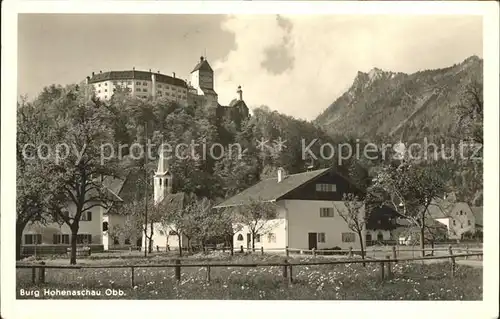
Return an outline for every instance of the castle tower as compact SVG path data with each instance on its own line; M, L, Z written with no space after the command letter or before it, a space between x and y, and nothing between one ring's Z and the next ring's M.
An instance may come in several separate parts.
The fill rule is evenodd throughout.
M164 156L163 151L160 150L159 153L160 153L157 170L153 178L154 186L154 199L155 203L161 202L166 195L172 193L172 187L173 177L170 171L168 159Z
M213 70L206 59L202 55L199 62L191 72L191 85L197 89L199 95L204 95L208 92L213 92L214 88L214 74Z

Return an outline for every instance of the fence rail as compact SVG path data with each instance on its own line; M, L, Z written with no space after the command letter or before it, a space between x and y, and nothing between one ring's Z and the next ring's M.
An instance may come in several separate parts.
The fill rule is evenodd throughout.
M448 255L438 256L429 256L406 258L398 258L394 256L386 255L384 259L360 259L338 260L307 261L297 262L289 262L286 258L281 262L259 263L227 263L221 262L199 263L184 263L183 265L179 259L175 259L173 263L155 264L115 265L69 265L65 266L57 265L47 265L43 262L39 264L24 264L20 263L16 264L16 268L21 269L32 269L32 282L45 283L45 270L50 269L130 269L131 277L131 286L135 287L135 278L134 271L138 268L175 268L175 277L177 281L181 281L181 268L206 268L206 278L209 282L211 277L210 272L212 268L221 267L282 267L282 277L290 283L293 283L293 267L302 266L334 265L351 264L361 264L378 263L380 267L380 275L382 280L393 277L392 268L393 263L413 261L435 260L442 259L449 259L451 267L451 275L455 276L456 258L464 257L466 258L475 256L482 257L484 253L453 254L453 250L450 246L448 249Z

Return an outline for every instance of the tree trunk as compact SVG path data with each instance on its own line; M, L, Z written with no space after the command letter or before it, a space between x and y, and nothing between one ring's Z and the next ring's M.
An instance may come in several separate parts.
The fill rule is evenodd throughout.
M77 226L75 227L71 227L71 244L70 263L71 265L75 265L76 263L76 257L77 245L77 241L78 227Z
M22 257L21 251L22 249L22 234L24 229L27 224L28 223L22 222L16 222L16 260L20 260Z
M234 234L229 242L230 250L231 257L232 256L234 256L234 241L233 243Z
M365 255L363 241L363 237L361 232L359 231L358 230L358 234L360 241L361 257L364 261L365 258ZM366 265L367 264L363 263L363 267L366 267Z
M422 257L425 257L425 222L423 217L422 219L420 231L420 243L421 253Z
M252 252L255 252L255 235L252 231Z
M178 232L178 237L179 253L179 257L182 257L182 243L181 239L182 235L179 233Z
M150 232L149 243L148 252L151 253L152 253L153 247L153 233L154 229L153 226L153 222L151 222L150 225Z

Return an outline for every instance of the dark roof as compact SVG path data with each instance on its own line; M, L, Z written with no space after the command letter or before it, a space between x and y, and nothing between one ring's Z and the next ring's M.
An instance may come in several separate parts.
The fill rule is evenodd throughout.
M483 226L483 206L479 207L475 206L477 207L471 207L471 209L475 218L475 224L479 226Z
M183 208L185 204L185 201L187 198L184 192L179 192L177 193L171 194L167 194L163 199L161 202L162 208L164 208L167 210L179 210Z
M215 207L216 208L235 206L247 204L252 199L266 202L279 200L278 199L300 186L309 181L324 174L330 170L328 167L327 169L323 169L295 174L286 176L281 182L278 182L277 178L271 178L265 179L250 187L238 194L228 199Z
M200 61L191 72L192 73L198 70L204 71L208 71L213 72L213 71L208 62L204 57L200 57Z
M367 204L366 208L368 212L368 216L366 224L366 228L372 230L379 230L381 229L386 230L390 230L400 226L397 222L397 220L404 216L398 213L395 209L389 206L385 205L374 204L374 205ZM390 222L394 219L394 223Z
M214 91L216 90L205 88L200 87L200 88L203 92L205 94L211 94L216 95L218 94Z
M138 80L151 81L152 74L155 74L156 80L158 82L187 88L187 84L184 80L165 75L160 73L156 73L145 71L127 70L129 71L112 71L101 73L95 74L89 79L89 83L93 83L111 80Z
M245 105L246 107L246 103L242 100L237 99L233 99L228 106L224 106L227 107L236 107L240 105Z

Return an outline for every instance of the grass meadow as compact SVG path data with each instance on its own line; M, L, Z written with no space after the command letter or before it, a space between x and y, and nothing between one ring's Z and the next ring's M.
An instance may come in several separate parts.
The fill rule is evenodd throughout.
M381 281L379 264L367 264L365 268L360 264L301 266L293 266L293 284L287 283L282 276L282 267L211 267L211 281L206 280L206 268L182 267L180 283L175 280L174 268L136 268L134 272L134 287L131 286L131 268L111 269L46 269L46 283L37 285L31 284L31 269L17 269L17 298L34 298L20 295L21 289L33 291L47 289L94 289L101 292L108 288L123 291L123 296L85 296L76 298L89 299L191 299L282 300L482 300L482 267L471 267L457 264L455 276L451 277L449 264L445 262L425 264L405 262L393 265L393 279ZM220 261L235 263L268 262L278 262L283 260L284 256L270 255L236 255L230 258L227 254L206 256L201 255L184 258L183 263L193 262ZM146 259L133 258L83 259L79 261L79 265L128 264L157 264L163 262L171 262L172 257L158 256ZM322 257L299 256L287 258L290 262L311 261ZM68 264L67 260L46 260L47 264ZM48 298L63 299L68 297L42 295L38 298Z

